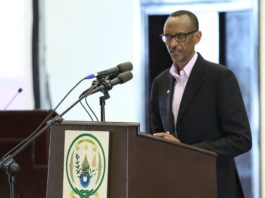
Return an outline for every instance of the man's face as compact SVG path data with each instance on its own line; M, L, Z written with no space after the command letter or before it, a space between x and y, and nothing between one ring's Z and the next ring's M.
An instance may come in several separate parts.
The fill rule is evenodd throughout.
M187 64L192 57L194 53L195 49L195 45L200 41L201 36L201 32L197 31L199 32L192 33L186 36L185 41L180 42L175 39L176 38L171 38L166 44L166 46L171 57L174 63L178 64L181 70L186 64ZM173 17L169 17L166 22L164 26L164 33L162 34L166 35L173 36L179 33L188 33L194 31L195 29L194 25L192 23L191 19L186 15L180 15L182 16Z

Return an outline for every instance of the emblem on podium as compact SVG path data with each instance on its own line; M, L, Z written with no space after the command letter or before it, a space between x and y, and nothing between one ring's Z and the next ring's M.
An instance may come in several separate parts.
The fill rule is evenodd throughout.
M107 198L107 187L108 159L109 137L109 132L98 132L70 131L66 131L65 143L64 184L64 197L75 198Z

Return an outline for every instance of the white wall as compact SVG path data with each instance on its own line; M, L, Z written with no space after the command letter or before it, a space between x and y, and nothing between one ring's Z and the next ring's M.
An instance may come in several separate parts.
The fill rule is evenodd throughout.
M0 54L0 110L4 110L23 109L32 109L34 105L33 98L32 76L31 53L32 19L32 0L13 0L11 1L0 1ZM24 90L18 95L18 91L21 87Z
M82 78L89 74L109 68L113 67L122 62L130 61L134 64L133 75L133 79L125 84L115 86L109 93L111 98L106 101L106 121L121 121L140 122L143 118L143 77L143 73L140 64L140 46L141 42L140 27L140 6L136 0L116 0L112 1L104 0L91 1L85 0L46 0L44 13L45 15L45 22L44 26L45 30L45 63L49 77L50 91L53 107L55 107L68 91ZM90 120L85 112L80 104L63 117L69 120ZM58 111L60 113L77 99L81 92L90 86L92 81L86 81L72 94ZM88 97L89 104L95 110L100 120L99 98L103 94L99 93Z

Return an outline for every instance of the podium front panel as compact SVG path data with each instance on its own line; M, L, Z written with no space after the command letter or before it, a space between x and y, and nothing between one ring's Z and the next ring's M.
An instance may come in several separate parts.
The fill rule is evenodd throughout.
M130 139L129 144L130 154L128 175L130 175L129 186L130 186L128 194L130 198L137 197L143 198L148 197L156 198L167 197L196 198L194 197L213 198L217 198L216 171L216 155L206 151L193 147L175 143L157 138L150 138L139 135L139 138Z
M109 157L108 192L108 197L123 198L127 197L128 188L127 183L128 177L127 173L128 167L128 146L129 134L136 134L140 125L131 123L112 123L90 122L64 122L64 124L60 124L52 127L51 131L49 160L48 177L47 191L46 196L48 198L61 198L62 196L63 187L64 153L64 142L65 130L74 130L93 131L109 131L110 133Z

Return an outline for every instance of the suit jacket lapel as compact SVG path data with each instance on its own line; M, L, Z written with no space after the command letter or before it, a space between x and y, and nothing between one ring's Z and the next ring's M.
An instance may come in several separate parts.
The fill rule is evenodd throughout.
M172 101L174 89L174 84L175 80L168 72L167 76L168 75L163 83L161 90L163 93L161 94L165 96L163 100L163 105L164 103L166 110L167 108L167 113L165 121L166 126L164 126L165 128L165 130L172 131L173 133L174 129L174 124L175 126L174 119L172 109Z
M170 86L168 91L171 93L168 94L167 105L167 110L168 110L167 114L169 125L170 130L168 131L175 131L175 124L177 123L174 123L174 116L172 110L172 102L173 98L174 88L175 79L170 75L170 79L169 84Z
M185 88L182 98L178 114L178 120L180 119L187 108L191 103L194 98L196 97L196 92L197 94L199 90L203 83L204 70L203 69L203 59L199 54L198 58L192 70L188 81Z

